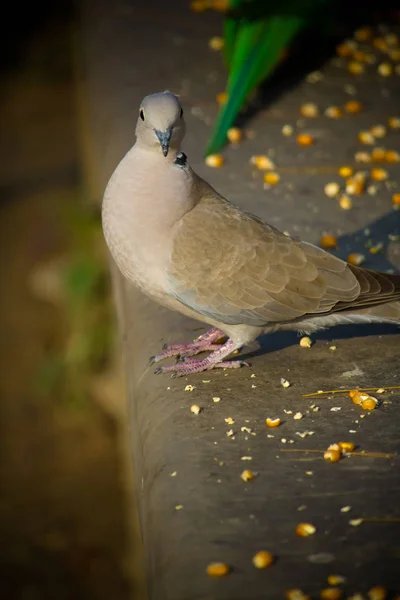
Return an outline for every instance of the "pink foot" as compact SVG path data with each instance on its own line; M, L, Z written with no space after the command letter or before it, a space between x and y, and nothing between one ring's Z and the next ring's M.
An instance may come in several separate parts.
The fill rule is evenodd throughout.
M237 360L228 361L224 362L223 359L240 347L237 343L229 339L226 343L219 347L203 360L196 359L188 360L172 365L157 368L155 372L156 374L165 373L172 373L172 377L184 376L209 370L216 368L239 368L243 366L250 366L245 361Z
M222 337L226 337L222 331L216 328L213 328L204 334L198 337L194 342L186 344L166 344L164 347L162 352L154 356L150 357L150 363L152 364L171 357L176 356L183 358L190 357L205 351L212 351L217 350L220 346L212 343Z

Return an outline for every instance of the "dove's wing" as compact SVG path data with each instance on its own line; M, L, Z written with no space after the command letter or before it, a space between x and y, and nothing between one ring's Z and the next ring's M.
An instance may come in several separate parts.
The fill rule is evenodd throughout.
M387 276L351 266L321 249L310 244L288 237L260 220L239 210L221 197L204 182L199 181L197 186L202 199L177 223L168 273L170 286L168 292L183 304L208 317L225 324L245 324L262 327L268 323L298 321L306 316L327 314L341 310L363 308L381 303L394 294L393 301L400 295L400 280L396 286Z

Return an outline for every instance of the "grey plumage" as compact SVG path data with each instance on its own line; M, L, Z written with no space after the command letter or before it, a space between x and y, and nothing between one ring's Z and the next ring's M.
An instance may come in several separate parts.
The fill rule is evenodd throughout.
M222 362L233 350L252 341L263 332L290 329L309 332L343 322L387 321L400 323L400 276L374 272L350 265L313 245L287 236L255 217L235 207L192 171L186 160L179 152L185 129L180 103L173 94L167 92L146 97L141 106L136 130L137 141L116 169L106 189L103 206L103 227L107 243L121 273L161 304L212 325L214 329L194 345L180 345L157 356L156 361L178 353L187 361L160 369L181 375L215 367L240 366L240 361ZM203 360L188 359L208 347L213 353ZM222 346L216 346L215 341L223 333L230 339Z

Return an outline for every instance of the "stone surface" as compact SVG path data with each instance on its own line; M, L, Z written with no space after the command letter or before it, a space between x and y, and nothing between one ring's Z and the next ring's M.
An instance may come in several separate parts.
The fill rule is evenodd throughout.
M324 389L399 385L400 346L395 327L339 328L316 335L312 349L300 348L296 335L276 334L245 350L253 366L236 372L217 371L176 380L154 375L147 359L167 341L188 341L203 331L202 325L157 307L128 285L113 271L124 349L131 420L133 456L151 599L216 599L243 600L284 597L286 588L301 588L315 596L326 584L328 575L336 572L349 578L346 591L354 593L379 583L394 589L398 582L400 528L398 460L399 393L386 393L378 410L362 415L346 394L314 399L302 395ZM215 94L224 89L225 75L219 55L208 50L207 40L220 32L221 18L213 13L192 14L183 0L165 5L154 0L139 8L132 2L85 2L83 13L83 57L81 107L85 134L84 149L91 195L99 201L109 176L133 142L138 103L147 93L168 89L182 96L189 131L184 147L193 167L229 199L264 218L276 226L316 243L324 230L338 234L340 256L363 249L368 268L390 269L399 264L399 247L393 235L399 232L399 212L392 211L390 188L380 183L376 194L355 197L353 210L344 211L322 191L329 181L341 181L336 172L341 165L354 164L354 152L363 148L357 141L357 131L385 121L396 112L399 89L398 78L380 79L373 65L358 81L336 60L323 66L323 80L313 84L298 76L281 94L276 82L263 107L244 126L254 132L254 138L225 150L226 166L216 171L205 167L202 155L216 112ZM323 117L299 121L299 105L312 100L322 109L354 98L344 88L351 83L365 108L362 114L333 121ZM329 465L320 454L331 442L353 440L361 450L394 454L384 458L354 456ZM281 175L281 183L270 190L263 190L262 173L253 173L249 163L250 155L271 152ZM294 137L286 138L280 133L284 123L314 135L317 143L311 148L298 148ZM278 556L276 564L264 572L255 571L250 557L262 548ZM204 571L211 560L231 564L232 573L222 580L211 580ZM308 540L295 536L295 526L302 520L316 525L317 533ZM399 133L390 131L382 146L398 149ZM258 473L254 481L244 484L239 475L247 467ZM280 417L283 423L278 429L266 429L265 417ZM383 242L383 252L372 255L364 245ZM387 168L395 186L399 176L398 164ZM197 417L190 412L192 403L204 409ZM349 519L365 518L359 527L350 526ZM292 383L286 390L279 384L282 376ZM294 412L302 412L305 418L293 421ZM296 432L314 431L303 439ZM352 507L349 513L339 511L346 504ZM236 421L231 426L224 420L230 416ZM309 407L315 403L321 409L316 413ZM185 392L187 383L196 388ZM232 428L235 436L225 435Z

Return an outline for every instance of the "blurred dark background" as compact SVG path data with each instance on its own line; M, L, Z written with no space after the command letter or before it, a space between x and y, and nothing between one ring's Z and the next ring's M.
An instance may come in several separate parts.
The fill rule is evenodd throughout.
M123 406L115 406L108 398L125 397L115 393L119 378L109 356L112 343L112 320L98 207L88 206L82 184L75 77L78 31L77 5L68 0L8 4L0 38L0 62L1 76L0 109L1 144L0 157L1 228L0 237L0 395L0 449L1 479L0 516L0 587L2 598L23 600L86 599L124 599L141 597L140 586L133 582L142 576L133 548L136 530L130 462L125 444Z

